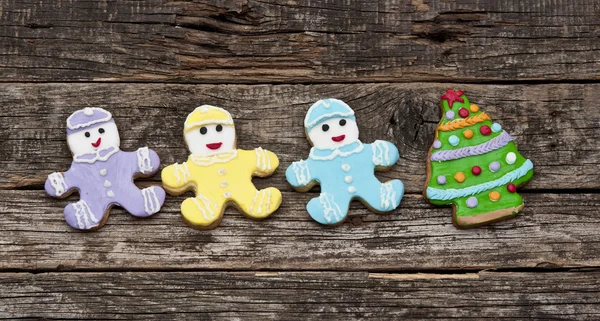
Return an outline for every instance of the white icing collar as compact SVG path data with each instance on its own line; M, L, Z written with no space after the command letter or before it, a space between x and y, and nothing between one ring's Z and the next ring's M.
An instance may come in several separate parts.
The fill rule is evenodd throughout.
M320 149L313 147L310 152L309 157L315 160L330 160L336 158L337 156L346 157L352 154L360 152L364 147L361 141L357 141L334 149Z
M208 156L195 155L193 154L188 157L195 165L202 166L209 166L215 163L223 163L228 162L233 159L237 157L238 153L237 149L230 152L225 152L214 155Z
M110 158L110 157L121 149L113 147L109 147L104 149L98 150L93 153L89 153L74 155L73 157L73 161L79 163L88 163L92 164L99 160L100 161L105 161Z

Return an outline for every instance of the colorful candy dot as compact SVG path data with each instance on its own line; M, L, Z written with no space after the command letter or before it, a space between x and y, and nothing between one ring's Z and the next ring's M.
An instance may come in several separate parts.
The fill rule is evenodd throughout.
M480 175L482 171L481 168L482 167L477 166L473 166L472 169L472 173L475 175Z
M437 149L441 148L442 144L441 141L437 140L435 140L433 144L433 147Z
M469 129L470 130L466 130L463 132L463 136L467 139L471 139L473 137L474 133L473 131Z
M470 111L474 113L479 111L479 109L478 105L474 104L471 104L469 110L470 108Z
M493 132L498 132L502 130L502 126L498 123L493 123L491 129L492 127Z
M443 185L446 184L446 177L443 175L439 175L437 178L437 182L439 185Z
M490 135L492 131L490 127L486 125L484 125L480 127L480 133L485 136L486 136Z
M465 108L460 108L458 112L461 117L463 118L467 118L469 115L469 111Z
M477 198L473 197L469 197L466 202L466 204L469 208L473 208L477 206L478 205L478 201Z
M517 189L515 185L511 183L507 185L507 190L511 193L515 193Z
M506 162L509 164L514 164L516 161L516 154L513 152L509 152L506 156Z
M465 181L466 177L464 173L463 172L459 172L455 174L454 178L457 182L461 183Z
M455 118L455 114L454 111L450 110L448 111L447 111L445 115L448 120L452 120Z
M497 172L500 168L500 163L496 161L495 161L491 163L490 162L489 168L491 172Z
M449 143L453 146L457 146L459 144L460 140L456 135L451 135L453 136L450 136L448 140L449 140Z
M489 197L492 202L495 202L499 200L501 196L499 192L495 191L493 191L489 193Z

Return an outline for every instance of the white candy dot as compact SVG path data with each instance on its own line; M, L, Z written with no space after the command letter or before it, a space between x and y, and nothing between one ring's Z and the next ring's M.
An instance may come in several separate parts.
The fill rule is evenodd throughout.
M517 158L515 153L513 152L509 152L506 156L506 162L509 164L514 164L516 162L516 158Z

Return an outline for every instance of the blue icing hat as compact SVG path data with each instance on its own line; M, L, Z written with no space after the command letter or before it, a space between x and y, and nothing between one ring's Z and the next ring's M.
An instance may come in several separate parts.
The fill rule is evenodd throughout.
M326 99L320 100L313 104L308 111L305 118L304 123L305 128L307 132L317 125L321 122L331 118L337 117L342 118L348 118L355 120L354 112L347 104L340 100L339 99Z

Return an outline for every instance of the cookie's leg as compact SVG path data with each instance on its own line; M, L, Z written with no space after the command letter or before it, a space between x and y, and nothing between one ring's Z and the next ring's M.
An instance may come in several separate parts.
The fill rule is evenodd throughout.
M370 183L374 186L364 189L368 192L360 194L360 198L370 207L377 212L386 212L391 211L398 207L404 194L404 186L402 182L396 179L383 183L378 182L376 183Z
M154 214L160 210L164 202L166 194L162 188L158 186L153 186L140 190L134 186L127 192L119 196L119 205L123 207L129 213L137 217L146 217Z
M245 199L236 199L235 201L239 208L248 216L255 219L262 219L271 215L280 205L282 201L282 195L280 191L273 187L269 187L269 188L258 190L253 193L249 193Z
M92 205L96 202L92 202L88 203L83 199L75 203L71 203L66 206L64 210L64 216L66 221L71 227L82 230L89 230L100 225L106 211L106 207Z
M314 220L322 224L329 225L334 225L342 222L346 219L349 206L351 199L348 195L340 194L342 195L336 195L324 192L319 195L321 196L311 199L307 205L307 211Z
M214 200L209 198L203 194L199 193L195 198L188 198L181 204L181 211L185 221L192 225L196 226L199 228L208 227L221 220L223 213L225 200Z

